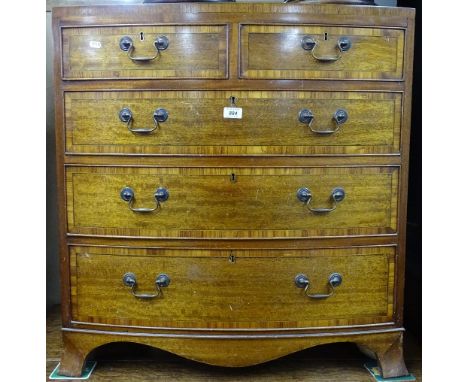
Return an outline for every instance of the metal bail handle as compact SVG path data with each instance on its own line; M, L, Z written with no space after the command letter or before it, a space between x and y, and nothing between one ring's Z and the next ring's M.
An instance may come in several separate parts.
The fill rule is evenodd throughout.
M147 134L152 132L159 128L159 123L165 122L168 118L169 114L165 108L159 108L154 111L153 116L154 128L132 128L131 126L133 123L133 114L130 108L126 107L126 108L121 109L119 113L119 117L120 121L125 123L128 130L133 133L143 134Z
M346 194L343 188L339 187L334 188L331 193L330 198L333 202L333 206L330 208L315 208L311 207L312 198L312 194L310 190L306 187L302 187L298 189L296 195L298 200L306 204L309 211L316 213L327 213L333 211L337 208L338 203L344 200Z
M144 299L153 299L162 296L162 289L160 288L168 287L170 283L170 277L166 274L162 273L157 276L155 282L156 294L136 293L137 287L137 283L136 276L133 272L128 272L124 274L122 281L126 287L131 287L131 291L133 295L137 298Z
M134 208L135 198L135 194L132 188L127 186L120 191L120 195L121 199L128 203L129 208L134 212L141 213L147 213L162 209L161 208L161 203L167 201L169 197L169 193L167 189L162 187L157 188L153 195L155 199L156 203L155 207L149 208Z
M304 36L301 41L301 45L304 50L311 51L312 56L318 61L323 62L333 62L338 60L342 57L342 53L348 51L352 46L351 40L347 37L341 37L339 38L335 47L338 53L334 56L316 56L315 50L319 44L317 40L311 36Z
M332 117L335 124L335 128L331 130L326 130L314 129L312 126L315 118L313 112L309 109L302 109L299 111L298 118L299 122L307 124L311 132L322 135L327 135L332 134L338 132L341 127L348 119L348 112L344 109L337 109Z
M138 57L132 56L132 54L135 48L132 38L128 36L123 36L119 42L119 46L121 50L127 52L127 55L131 60L136 62L141 61L150 61L160 57L160 51L166 50L169 45L169 39L165 36L161 36L157 37L153 44L156 50L156 54L153 56L142 56Z
M307 293L310 286L310 281L308 277L304 274L300 274L296 275L295 280L295 284L298 288L302 288L307 297L314 299L324 299L329 297L333 295L336 287L340 286L342 282L342 278L341 274L337 273L333 273L329 275L328 282L328 289L329 289L327 294L321 294Z

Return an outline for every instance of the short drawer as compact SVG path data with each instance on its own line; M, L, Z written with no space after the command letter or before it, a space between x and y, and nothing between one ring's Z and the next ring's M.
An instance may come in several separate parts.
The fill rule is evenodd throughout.
M136 91L94 92L65 92L65 105L66 148L68 153L89 153L93 154L118 153L141 154L269 155L360 154L399 153L400 143L402 97L400 93L357 92L225 91ZM225 119L223 113L224 107L230 106L232 96L236 106L242 109L242 119Z
M361 79L370 80L403 80L404 29L385 29L329 26L267 25L242 25L240 30L241 62L240 76L245 78L272 79L332 79L355 80Z
M263 238L395 234L397 226L397 203L399 167L324 167L302 168L153 168L100 166L86 167L66 166L68 230L71 234L175 238L185 237L210 238Z
M72 318L75 323L101 324L168 328L251 329L299 328L391 323L393 314L394 272L395 247L295 250L236 250L140 249L72 246L70 250ZM307 291L304 282L308 281Z
M64 79L94 79L179 78L226 78L228 74L227 69L227 25L159 25L151 26L136 26L88 27L81 28L71 27L62 28L62 75Z

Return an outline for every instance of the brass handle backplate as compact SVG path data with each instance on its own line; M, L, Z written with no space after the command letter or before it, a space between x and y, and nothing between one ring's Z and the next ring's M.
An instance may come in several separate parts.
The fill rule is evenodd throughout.
M328 282L328 293L324 294L316 293L309 293L308 290L310 286L310 281L308 277L304 274L300 274L296 275L295 280L295 284L298 288L302 288L307 297L314 299L324 299L329 297L333 295L336 287L340 286L342 282L342 278L341 274L337 273L333 273L329 275Z

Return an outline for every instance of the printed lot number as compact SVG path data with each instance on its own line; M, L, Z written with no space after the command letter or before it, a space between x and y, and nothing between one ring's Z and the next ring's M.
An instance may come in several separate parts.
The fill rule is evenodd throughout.
M242 108L234 107L224 107L223 117L226 119L242 119Z

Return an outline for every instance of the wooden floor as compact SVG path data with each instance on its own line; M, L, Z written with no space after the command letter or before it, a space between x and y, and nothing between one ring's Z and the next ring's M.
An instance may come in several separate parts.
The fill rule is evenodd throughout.
M93 357L99 362L89 381L96 382L137 382L175 381L180 382L211 381L215 382L249 381L270 382L279 381L286 382L290 381L331 382L373 382L372 378L363 365L366 359L353 344L333 344L305 350L261 365L245 368L233 369L209 366L184 359L166 352L139 345L127 343L108 345L96 351ZM47 321L47 357L46 372L47 378L58 363L61 351L60 316L60 307L54 307L49 313ZM421 350L409 334L406 340L405 357L408 370L421 382Z

